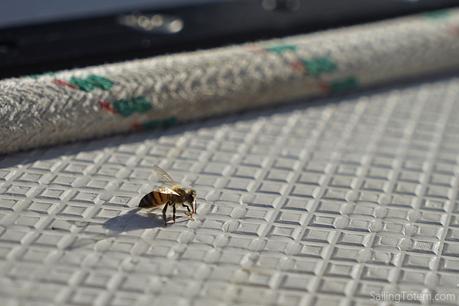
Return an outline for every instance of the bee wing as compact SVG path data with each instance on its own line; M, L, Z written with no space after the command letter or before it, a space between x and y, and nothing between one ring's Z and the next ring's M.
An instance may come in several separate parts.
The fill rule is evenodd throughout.
M156 189L156 190L161 193L166 194L171 194L180 196L179 195L179 194L171 188L170 187L162 186Z
M174 186L180 186L180 184L175 181L166 171L159 167L160 166L154 165L153 168L160 181L161 182L171 187Z

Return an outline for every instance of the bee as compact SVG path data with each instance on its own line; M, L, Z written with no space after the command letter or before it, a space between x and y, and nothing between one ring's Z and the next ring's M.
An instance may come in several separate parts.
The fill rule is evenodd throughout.
M154 209L164 205L162 213L165 226L167 226L166 212L169 206L172 206L173 210L173 221L175 224L176 214L176 204L180 204L188 210L188 215L191 219L196 212L196 191L192 189L183 187L173 179L171 177L167 172L158 166L154 166L155 171L160 180L164 185L157 188L144 196L139 203L139 208Z

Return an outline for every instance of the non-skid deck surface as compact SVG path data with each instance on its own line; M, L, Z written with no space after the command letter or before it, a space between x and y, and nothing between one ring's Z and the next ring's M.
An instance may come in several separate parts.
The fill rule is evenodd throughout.
M165 132L146 132L9 155L0 159L0 297L1 305L254 305L353 305L390 304L390 299L405 298L400 304L419 303L411 298L423 298L423 303L457 304L459 300L459 203L458 199L459 149L459 77L312 104L298 103L277 109L256 112L177 127ZM181 210L176 224L163 227L160 211L145 215L135 209L141 197L155 185L152 167L157 163L179 181L193 186L200 196L196 221L188 221Z

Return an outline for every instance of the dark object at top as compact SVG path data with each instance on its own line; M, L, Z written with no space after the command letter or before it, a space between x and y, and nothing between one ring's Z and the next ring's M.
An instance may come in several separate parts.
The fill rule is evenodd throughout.
M0 78L24 75L104 63L205 48L222 46L228 44L309 32L324 29L361 23L430 10L451 7L459 4L457 0L304 0L245 0L223 1L202 1L191 5L189 1L182 0L179 5L173 0L174 6L169 7L161 6L152 7L151 4L133 8L124 8L117 11L103 14L99 11L95 16L83 18L66 16L57 21L44 21L6 27L0 23Z

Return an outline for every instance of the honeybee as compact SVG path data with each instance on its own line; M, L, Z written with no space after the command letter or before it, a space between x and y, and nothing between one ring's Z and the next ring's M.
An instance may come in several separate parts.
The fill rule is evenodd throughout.
M171 177L167 172L158 166L154 166L155 171L160 180L164 185L157 188L144 196L139 203L139 208L149 208L153 209L163 205L162 213L165 226L167 226L166 214L168 206L172 206L173 210L173 221L175 224L176 214L176 204L180 204L188 210L188 215L191 219L196 212L196 191L192 189L183 187L173 179Z

